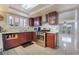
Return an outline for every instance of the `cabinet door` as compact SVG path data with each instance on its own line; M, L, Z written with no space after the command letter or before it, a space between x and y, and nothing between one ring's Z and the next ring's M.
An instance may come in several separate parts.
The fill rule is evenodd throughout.
M29 36L30 38L29 33L30 32L26 32L26 42L30 41L29 40Z
M39 17L35 17L34 20L34 26L41 26L42 22L41 24L42 17L40 15Z
M29 26L34 26L34 19L33 18L29 18Z
M51 25L57 24L58 22L58 18L57 20L58 16L58 15L56 11L54 12L52 12L48 14L48 23Z
M32 41L33 36L32 38L32 32L29 32L29 41Z
M26 32L26 39L27 43L28 41L32 41L32 32Z
M11 40L7 40L8 44L9 44L9 48L11 48L15 47L19 45L18 39L9 39Z
M25 32L23 33L19 33L19 43L21 44L26 43L26 33Z
M47 47L54 48L56 47L56 34L51 33L47 33Z
M33 41L36 42L37 42L37 37L36 32L33 32Z

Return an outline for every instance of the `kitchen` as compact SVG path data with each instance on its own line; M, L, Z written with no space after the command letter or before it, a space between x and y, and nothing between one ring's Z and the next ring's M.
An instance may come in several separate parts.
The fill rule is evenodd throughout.
M50 48L52 51L54 50L58 51L58 49L61 49L62 52L63 50L65 51L61 54L68 54L68 53L71 49L71 52L78 49L79 48L78 45L78 25L77 27L78 21L77 23L78 19L78 15L79 11L78 6L77 4L73 5L74 4L68 5L69 4L65 5L60 4L62 5L44 4L31 4L29 8L28 5L29 4L6 4L8 5L3 4L5 5L0 5L0 39L1 41L0 46L1 44L0 48L0 52L1 51L3 55L7 53L5 52L8 51L12 49L18 48L20 46L25 46L26 49L31 46L34 45L38 46L34 49L39 49L37 48L39 45L39 48L48 49L49 52ZM47 54L52 54L51 52L49 53L47 52ZM41 54L46 54L47 49L46 52ZM28 53L29 54L31 51L28 52ZM37 53L38 55L39 53L37 51ZM38 51L40 50L41 49L37 50ZM31 49L30 47L29 49ZM15 6L17 7L14 7Z

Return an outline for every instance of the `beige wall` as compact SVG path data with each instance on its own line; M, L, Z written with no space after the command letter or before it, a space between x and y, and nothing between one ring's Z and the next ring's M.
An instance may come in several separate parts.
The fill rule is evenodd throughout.
M0 16L1 14L4 18L3 21L0 21L0 26L1 26L8 31L18 31L18 30L23 28L18 27L13 27L13 28L8 25L7 22L7 14L11 13L12 14L18 15L26 17L28 17L28 15L24 13L18 11L8 8L8 6L2 5L0 5Z

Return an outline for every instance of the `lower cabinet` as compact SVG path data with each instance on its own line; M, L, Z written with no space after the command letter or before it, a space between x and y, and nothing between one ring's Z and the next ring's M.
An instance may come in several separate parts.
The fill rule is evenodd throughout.
M6 49L15 47L19 45L18 39L9 39L11 40L6 40Z
M4 49L7 49L15 47L19 45L19 43L18 34L13 34L15 33L11 34L4 34L2 35L3 39L3 45Z
M4 49L7 49L15 47L25 43L29 41L32 41L33 39L33 32L22 32L20 33L19 33L15 34L17 33L4 34L2 35L3 39L3 45Z
M19 33L18 36L18 40L19 44L27 43L26 42L26 32L21 32L23 33Z
M32 32L26 32L26 39L27 43L28 41L32 41Z
M33 37L32 41L37 42L37 37L36 32L33 32L32 37L33 35Z
M47 39L46 37L47 41L47 47L52 48L56 48L57 43L56 45L57 38L57 34L55 33L47 33Z

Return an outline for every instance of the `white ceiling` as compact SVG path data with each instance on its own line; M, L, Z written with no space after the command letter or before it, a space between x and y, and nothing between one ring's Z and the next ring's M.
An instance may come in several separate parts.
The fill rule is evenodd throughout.
M39 4L35 7L30 9L26 9L21 6L24 4L9 4L9 7L16 10L23 12L27 14L29 14L36 11L49 5L50 4Z
M1 10L3 11L3 10L4 9L5 10L4 11L9 12L11 12L15 13L16 11L16 15L18 13L18 14L22 14L23 15L24 14L29 16L33 16L31 17L35 16L44 15L52 11L56 11L55 10L59 12L73 8L77 6L78 5L74 5L64 4L66 5L59 4L61 5L55 4L39 4L35 7L31 9L26 9L21 6L24 4L0 4L0 10L1 12ZM17 12L17 11L18 11L19 12ZM3 8L2 9L1 9L2 8Z

